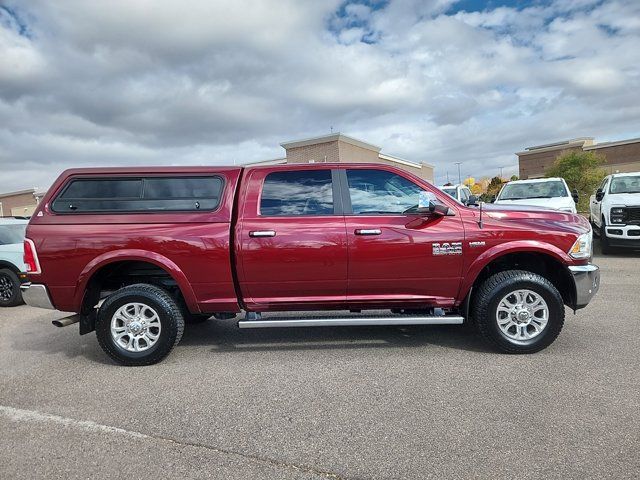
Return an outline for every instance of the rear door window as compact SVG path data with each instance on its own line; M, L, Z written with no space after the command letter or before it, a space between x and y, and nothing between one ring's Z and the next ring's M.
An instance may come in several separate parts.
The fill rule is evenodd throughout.
M146 212L163 211L212 211L218 207L224 183L221 177L212 176L208 177L162 177L95 179L77 179L72 181L53 202L53 211L60 213Z
M331 170L326 170L307 170L274 172L267 175L264 182L260 200L260 214L264 216L303 216L334 215L333 191Z

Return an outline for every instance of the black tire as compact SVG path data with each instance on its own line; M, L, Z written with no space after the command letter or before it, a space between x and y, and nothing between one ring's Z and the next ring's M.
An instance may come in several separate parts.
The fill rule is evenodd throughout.
M10 307L19 305L23 303L23 301L20 289L20 281L16 273L8 268L0 269L0 307Z
M557 337L563 328L565 312L563 300L555 286L545 278L535 273L519 270L510 270L495 274L483 282L474 296L472 303L472 315L479 331L488 342L502 352L513 354L535 353L549 346ZM529 340L517 341L506 336L499 327L497 317L498 305L506 295L520 289L530 290L542 297L548 306L548 319L546 325L538 335Z
M601 254L610 254L612 250L606 235L606 228L604 216L601 220L600 233L599 237L600 237Z
M96 322L96 335L102 349L113 359L122 365L133 366L139 366L155 364L164 359L179 342L184 332L184 320L182 312L177 303L166 291L159 287L147 284L135 284L120 289L108 297L101 306L98 312ZM111 320L118 309L128 303L141 303L153 309L158 315L161 327L157 341L145 351L135 352L130 351L117 344L111 333Z

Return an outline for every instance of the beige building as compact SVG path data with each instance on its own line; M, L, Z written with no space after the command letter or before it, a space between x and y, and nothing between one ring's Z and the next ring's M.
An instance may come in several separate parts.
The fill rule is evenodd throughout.
M23 216L31 216L36 206L44 194L44 192L37 192L35 188L25 190L0 194L0 217Z
M594 151L606 158L605 168L608 173L631 172L640 171L640 138L612 142L596 143L593 137L582 137L560 142L529 147L524 151L516 153L519 161L519 175L521 179L544 177L547 169L551 167L559 155L567 151Z
M250 165L262 165L296 163L346 163L361 162L391 165L404 169L432 183L434 179L434 167L428 163L410 161L394 156L381 153L379 147L340 133L335 133L329 135L282 143L281 146L285 149L286 157L254 163Z

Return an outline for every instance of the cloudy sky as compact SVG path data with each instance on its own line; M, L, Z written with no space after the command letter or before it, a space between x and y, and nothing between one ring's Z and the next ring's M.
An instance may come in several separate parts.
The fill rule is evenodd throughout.
M159 164L232 164L284 156L280 142L339 131L381 146L386 153L435 164L437 182L456 171L453 162L463 162L463 174L494 176L503 165L506 175L517 172L516 152L527 146L580 136L595 136L600 141L640 137L640 0L477 1L473 0L371 0L367 1L307 0L153 0L0 0L0 191L48 186L61 170L73 166Z

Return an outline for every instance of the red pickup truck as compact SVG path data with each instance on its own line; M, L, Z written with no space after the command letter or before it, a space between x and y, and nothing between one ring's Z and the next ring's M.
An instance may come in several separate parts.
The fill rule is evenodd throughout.
M27 304L76 313L54 323L61 326L79 322L81 335L95 330L102 349L115 360L126 365L148 365L162 360L180 340L185 324L213 317L229 319L244 311L239 328L369 325L453 324L472 323L495 348L508 353L532 353L547 347L558 335L564 323L565 305L574 310L585 307L599 288L599 270L591 261L592 233L588 220L574 214L533 208L516 210L485 205L475 208L464 206L430 184L402 170L383 165L335 163L253 167L157 167L72 169L62 173L42 201L27 226L25 256L30 282L22 287ZM280 316L272 312L323 311L316 315Z

